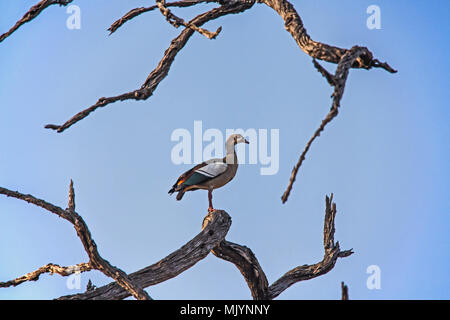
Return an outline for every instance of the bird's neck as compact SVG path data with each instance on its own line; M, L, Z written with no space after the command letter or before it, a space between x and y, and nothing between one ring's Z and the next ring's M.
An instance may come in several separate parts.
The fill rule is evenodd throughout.
M226 147L226 163L229 164L237 164L237 158L235 150L235 145L233 141L229 142L227 142Z

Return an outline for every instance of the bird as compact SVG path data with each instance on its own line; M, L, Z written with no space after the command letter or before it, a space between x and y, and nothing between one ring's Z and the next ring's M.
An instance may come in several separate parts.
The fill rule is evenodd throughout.
M226 156L222 158L214 158L203 162L195 166L181 175L177 180L168 193L171 195L177 191L176 200L180 201L183 197L185 192L201 189L208 191L208 197L209 205L208 212L213 212L212 195L213 190L221 187L225 185L235 177L238 167L238 162L235 150L236 144L241 143L249 144L249 141L244 138L241 134L231 134L226 141Z

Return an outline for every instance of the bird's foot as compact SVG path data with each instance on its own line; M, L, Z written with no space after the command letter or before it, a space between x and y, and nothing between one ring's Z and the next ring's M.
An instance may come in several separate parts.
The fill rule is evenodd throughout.
M216 211L217 210L211 207L208 208L208 213L212 213Z

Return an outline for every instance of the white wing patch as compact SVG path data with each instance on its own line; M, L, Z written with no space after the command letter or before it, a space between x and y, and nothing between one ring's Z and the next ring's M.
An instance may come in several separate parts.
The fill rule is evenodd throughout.
M214 163L210 163L203 167L195 171L196 172L206 176L210 178L213 178L221 174L226 171L227 167L227 164L223 162L212 162Z

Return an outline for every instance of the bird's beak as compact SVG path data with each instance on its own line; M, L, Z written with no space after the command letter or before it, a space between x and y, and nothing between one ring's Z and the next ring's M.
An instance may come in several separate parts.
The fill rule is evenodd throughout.
M245 139L244 138L244 142L247 144L249 144L249 141Z

